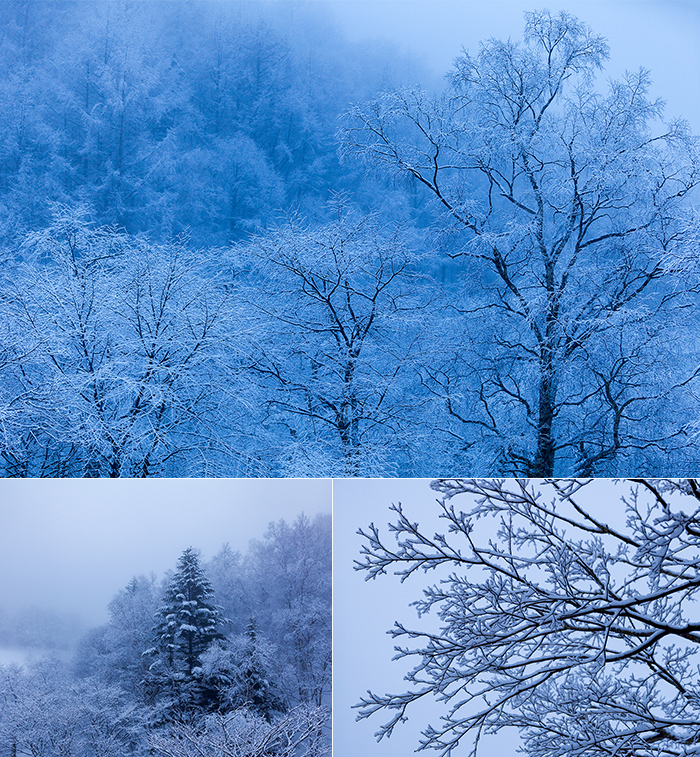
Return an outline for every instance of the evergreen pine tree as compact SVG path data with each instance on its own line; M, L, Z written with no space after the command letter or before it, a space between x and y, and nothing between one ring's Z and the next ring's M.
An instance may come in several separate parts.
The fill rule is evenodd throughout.
M155 651L162 663L172 672L184 674L186 678L192 678L193 672L200 664L200 656L213 641L225 638L220 629L225 620L220 610L213 602L213 591L210 583L200 568L196 551L191 547L184 551L178 562L178 568L165 594L165 604L156 612L155 641Z
M164 604L156 611L154 633L154 646L143 654L156 657L150 666L145 688L148 702L154 706L152 724L176 721L187 721L194 715L207 707L202 687L201 656L213 642L225 638L220 630L225 620L219 608L214 604L212 587L199 565L197 553L191 546L180 557L177 569L164 595Z

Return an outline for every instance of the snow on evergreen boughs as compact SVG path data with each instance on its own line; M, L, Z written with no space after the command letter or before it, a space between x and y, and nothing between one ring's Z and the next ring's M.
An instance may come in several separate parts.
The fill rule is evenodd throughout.
M199 565L197 552L191 547L184 551L178 562L178 568L166 592L163 606L156 612L155 642L160 661L173 670L185 670L190 677L198 665L200 656L214 640L224 638L219 627L226 621L220 610L213 602L213 591L211 585Z

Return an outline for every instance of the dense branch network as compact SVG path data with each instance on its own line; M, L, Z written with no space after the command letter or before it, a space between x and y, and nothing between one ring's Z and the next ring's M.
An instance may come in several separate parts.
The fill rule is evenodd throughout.
M688 242L685 199L700 179L697 143L684 125L655 123L662 113L662 103L649 99L649 74L643 70L612 83L606 96L595 91L591 81L608 56L608 44L572 15L527 12L523 43L492 40L482 43L478 55L462 55L449 75L450 88L438 97L419 89L391 91L350 112L342 139L345 152L387 172L411 179L438 208L450 256L463 258L468 276L454 291L455 305L469 322L465 329L476 345L460 345L442 361L423 370L424 386L443 402L449 416L466 437L497 448L497 470L525 476L556 476L563 461L569 474L589 476L629 452L674 446L673 431L645 428L642 407L667 400L638 371L640 364L652 365L659 352L654 346L671 312L678 311L689 291L666 286L664 259Z
M447 755L468 736L476 753L480 736L512 725L520 730L527 753L540 757L622 755L638 757L691 754L700 749L697 652L700 641L700 621L692 610L700 588L700 493L696 480L631 481L626 484L592 480L440 480L432 486L442 494L438 510L446 530L431 537L397 505L391 507L396 519L388 526L397 546L391 548L374 524L359 533L366 539L356 568L374 579L391 571L405 581L422 571L435 571L444 576L413 603L421 616L436 613L440 629L415 630L397 622L391 633L398 642L397 657L415 662L406 676L408 691L393 695L368 694L358 705L361 719L385 710L392 716L379 730L378 737L389 736L417 700L433 697L445 707L439 724L425 727L420 746Z

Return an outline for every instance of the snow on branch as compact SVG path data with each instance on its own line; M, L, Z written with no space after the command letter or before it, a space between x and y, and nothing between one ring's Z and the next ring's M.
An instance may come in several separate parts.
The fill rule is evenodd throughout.
M700 590L700 490L696 481L502 480L440 480L431 486L442 495L437 512L446 529L431 536L398 505L393 506L388 538L374 524L359 533L366 539L355 567L373 579L393 572L403 582L429 570L441 575L436 585L421 588L421 596L414 603L420 617L433 613L439 620L439 629L413 629L398 621L390 632L397 642L395 659L409 660L414 666L405 676L407 691L382 695L370 692L357 704L360 720L385 710L392 717L378 729L378 739L390 735L418 699L434 699L445 707L439 723L424 727L419 749L434 749L444 757L469 739L475 755L480 736L509 726L519 728L527 753L541 757L572 755L627 755L637 757L690 754L700 740L699 668L700 622L694 603Z

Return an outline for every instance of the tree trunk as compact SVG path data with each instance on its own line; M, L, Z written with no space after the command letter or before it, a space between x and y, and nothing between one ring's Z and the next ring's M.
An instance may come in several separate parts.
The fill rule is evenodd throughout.
M538 397L537 443L535 457L528 475L538 478L548 478L554 476L555 452L552 425L553 427L555 400L554 371L552 363L552 351L550 347L546 346L541 349L540 360L540 375Z

